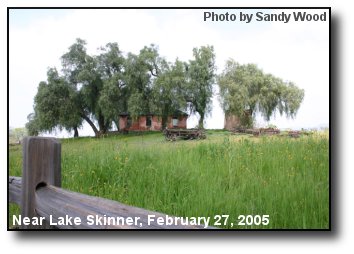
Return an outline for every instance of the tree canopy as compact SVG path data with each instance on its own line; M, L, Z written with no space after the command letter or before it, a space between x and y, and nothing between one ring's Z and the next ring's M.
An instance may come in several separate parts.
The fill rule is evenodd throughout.
M9 143L20 143L25 136L27 136L28 132L26 128L11 128L10 126L9 133Z
M213 85L215 82L215 55L213 46L203 46L200 48L194 48L193 53L194 59L189 62L188 71L188 80L189 78L188 89L189 93L188 98L188 102L190 102L190 108L192 113L198 112L199 116L199 127L203 129L204 120L205 116L211 111L211 100L213 93Z
M34 99L34 114L30 114L28 117L29 122L26 126L30 135L35 135L42 131L51 131L56 127L63 128L69 131L74 130L77 134L77 128L82 125L82 120L77 103L77 95L73 87L66 81L64 77L60 77L58 71L54 68L50 68L47 73L47 81L39 82L38 91Z
M153 44L143 47L138 54L129 53L123 54L117 43L109 43L101 47L98 55L91 55L87 53L85 40L77 39L75 43L69 47L67 52L61 56L62 69L50 68L47 73L47 80L39 83L38 90L34 100L34 113L29 114L26 126L32 136L44 131L51 131L57 127L70 131L74 131L74 136L78 136L78 129L86 121L92 128L96 136L103 134L112 128L114 122L118 127L119 114L127 112L134 118L141 114L152 113L159 114L162 118L163 127L165 126L168 115L179 110L185 111L189 109L191 113L198 112L201 117L201 127L205 116L210 110L210 104L215 74L215 55L212 47L193 48L194 59L188 63L179 61L178 57L173 63L167 62L165 58L160 55L157 46Z
M163 129L166 125L168 115L175 113L176 109L185 110L187 109L186 93L187 77L185 64L177 59L176 59L174 63L169 65L165 65L163 70L156 79L153 87L152 92L154 100L152 104L153 106L153 111L157 113L162 116L162 125Z
M218 78L218 84L220 88L220 99L225 115L235 115L239 117L242 126L247 127L251 127L256 113L260 113L267 122L277 109L281 115L285 113L287 117L294 118L304 97L304 90L299 88L292 82L285 82L281 79L270 74L265 73L254 64L248 64L242 65L231 59L227 61L225 68Z
M125 60L121 52L117 43L108 43L106 46L101 48L102 53L97 57L97 64L98 72L102 81L102 88L98 100L98 106L107 122L114 122L118 127L118 117L120 112L126 111L127 106L125 98L127 95L127 87L124 81L124 70Z

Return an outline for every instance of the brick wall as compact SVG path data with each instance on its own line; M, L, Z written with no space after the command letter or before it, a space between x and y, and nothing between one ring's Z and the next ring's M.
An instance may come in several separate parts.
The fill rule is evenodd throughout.
M173 117L168 117L167 124L167 128L178 128L185 129L187 128L186 124L187 126L187 116L179 116L178 119L178 126L176 127L173 126Z
M151 130L161 130L162 126L162 117L154 116L152 118L152 123Z
M157 131L161 130L162 126L162 117L156 116L152 116L151 119L151 126L149 127L146 126L146 116L141 116L136 120L131 120L132 122L130 127L128 129L127 126L128 120L128 116L121 116L119 120L119 129L121 130L136 131L145 131L150 130ZM179 126L175 127L173 125L172 117L168 117L167 122L167 127L169 128L184 128L184 130L187 126L187 116L179 116L178 119L178 125Z
M225 115L224 128L224 129L229 130L233 130L238 127L239 127L240 123L239 118L237 116L233 115L227 115L226 117Z

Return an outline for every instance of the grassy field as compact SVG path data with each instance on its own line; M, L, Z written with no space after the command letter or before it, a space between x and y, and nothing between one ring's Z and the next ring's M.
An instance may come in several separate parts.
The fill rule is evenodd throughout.
M227 214L235 229L329 229L329 143L328 132L321 132L295 139L287 137L265 137L255 138L244 135L238 136L219 131L209 131L207 140L199 141L188 141L166 142L161 133L150 133L143 135L121 135L100 139L90 138L68 139L62 140L62 187L70 190L115 200L131 205L172 215L189 217L194 216L211 216ZM9 154L10 175L20 176L22 164L21 146L11 146ZM238 215L269 215L269 225L237 225ZM10 205L10 214L20 213L16 205ZM231 228L231 223L227 225L222 227Z

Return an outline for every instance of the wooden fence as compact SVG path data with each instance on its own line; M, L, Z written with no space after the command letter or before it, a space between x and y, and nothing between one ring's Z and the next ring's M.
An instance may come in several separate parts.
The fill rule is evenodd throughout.
M205 229L204 225L187 225L176 217L160 213L126 205L115 201L74 192L60 188L61 186L61 145L56 139L39 137L25 137L22 143L23 147L23 169L22 178L9 176L9 202L17 203L21 209L21 222L20 229L49 229L53 228L68 229L166 229L170 230L175 229ZM24 218L28 218L32 223L25 222ZM44 220L40 225L33 225ZM213 227L207 227L208 230Z

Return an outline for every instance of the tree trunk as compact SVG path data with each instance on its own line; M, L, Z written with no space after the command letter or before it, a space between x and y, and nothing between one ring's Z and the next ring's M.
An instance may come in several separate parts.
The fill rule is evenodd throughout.
M167 124L168 116L164 114L162 117L162 130L164 130L166 128Z
M100 134L106 134L108 130L107 125L104 118L102 114L99 114L98 116L98 120L99 130Z
M164 109L162 115L162 130L164 130L165 129L167 125L168 115L169 110L168 107L170 106L165 104Z
M94 124L90 119L90 118L83 114L81 115L84 120L90 125L94 132L96 137L99 137L99 133L100 134L98 130Z
M247 128L253 128L253 110L251 109L247 110L246 109L243 113L241 120L243 121L243 125Z
M198 128L203 129L204 129L204 124L203 126L204 120L204 115L205 117L204 113L198 112L200 116L199 123L198 124Z
M79 137L78 128L76 127L74 127L74 138L75 138Z

